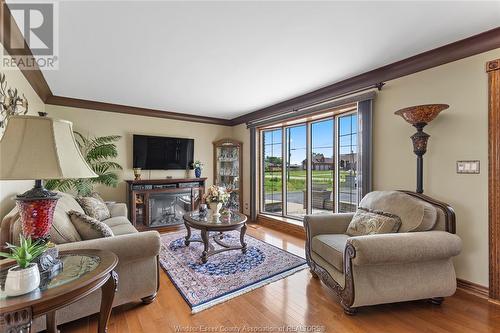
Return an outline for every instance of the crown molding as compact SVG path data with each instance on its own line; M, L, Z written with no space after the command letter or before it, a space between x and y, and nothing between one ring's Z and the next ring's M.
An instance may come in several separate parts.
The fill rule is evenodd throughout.
M367 88L376 84L401 77L458 60L494 49L500 48L500 26L491 30L419 54L364 73L313 91L232 119L231 124L235 125L247 122L264 117L268 117L291 111L298 109L357 90Z
M203 123L210 124L227 126L231 126L231 120L225 119L201 116L174 112L143 108L103 102L57 96L52 95L48 97L46 104L78 108L94 110L127 114L160 118Z
M381 67L313 91L235 118L230 120L219 118L191 115L182 113L129 106L53 95L40 69L30 70L20 70L42 101L47 104L73 107L128 114L162 118L229 126L233 126L264 117L273 116L288 112L343 95L353 91L364 89L382 82L394 79L494 49L500 48L500 27L493 29L453 43L419 54L391 64ZM26 57L33 59L33 55L14 20L6 3L2 1L1 11L2 23L0 27L0 41L12 57ZM24 42L25 47L21 49L10 49L11 42Z
M0 10L1 19L2 23L0 27L0 42L13 59L24 59L24 63L35 63L36 68L31 70L20 68L20 70L42 101L42 102L46 102L47 98L52 95L52 93L42 73L36 64L35 58L32 53L16 23L6 3L2 0ZM10 45L20 45L24 43L24 48L20 49L13 49Z

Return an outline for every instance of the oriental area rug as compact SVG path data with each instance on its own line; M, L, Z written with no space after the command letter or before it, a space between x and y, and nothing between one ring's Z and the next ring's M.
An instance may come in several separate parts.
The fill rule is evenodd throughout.
M196 313L267 284L281 279L307 267L306 261L300 257L247 235L244 237L247 244L247 251L244 255L240 250L235 250L219 253L208 258L208 262L204 264L200 261L203 250L203 243L193 242L187 247L184 243L185 230L161 235L162 247L160 253L160 264L184 299L191 308L192 313ZM228 244L239 245L239 231L224 232L224 242ZM199 232L193 230L192 238L201 239ZM217 250L219 245L212 243Z

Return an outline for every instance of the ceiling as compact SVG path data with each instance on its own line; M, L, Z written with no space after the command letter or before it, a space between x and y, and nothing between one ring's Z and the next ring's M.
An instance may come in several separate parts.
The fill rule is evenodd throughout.
M282 101L370 70L476 34L497 27L500 21L500 2L450 2L340 2L282 1L274 2L152 1L61 1L59 9L59 70L42 72L54 95L197 115L230 119Z

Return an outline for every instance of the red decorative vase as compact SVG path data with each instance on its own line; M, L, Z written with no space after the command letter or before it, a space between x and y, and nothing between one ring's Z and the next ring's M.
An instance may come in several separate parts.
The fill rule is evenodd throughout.
M52 225L54 212L59 197L54 198L49 198L30 200L16 199L16 203L21 216L22 232L25 237L30 237L34 240L41 239L47 239Z

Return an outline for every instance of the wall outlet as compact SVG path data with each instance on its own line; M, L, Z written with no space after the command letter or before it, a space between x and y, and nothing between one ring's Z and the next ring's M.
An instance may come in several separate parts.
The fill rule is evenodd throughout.
M478 160L464 160L462 161L457 161L456 166L456 172L459 174L479 174L480 172L480 161Z

